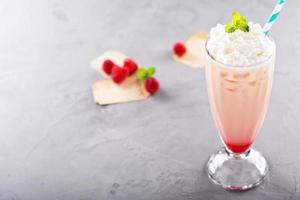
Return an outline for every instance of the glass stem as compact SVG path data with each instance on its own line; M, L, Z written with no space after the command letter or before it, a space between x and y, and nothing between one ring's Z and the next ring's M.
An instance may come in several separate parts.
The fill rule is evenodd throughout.
M226 148L224 149L226 149L226 153L227 153L229 157L234 158L236 160L241 160L246 159L251 150L252 149L249 149L246 151L242 153L236 153L232 152Z

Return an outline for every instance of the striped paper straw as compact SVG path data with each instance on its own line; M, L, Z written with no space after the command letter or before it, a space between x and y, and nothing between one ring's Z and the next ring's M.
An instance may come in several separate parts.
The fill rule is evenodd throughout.
M268 21L263 28L263 31L265 35L268 35L271 28L273 24L276 20L286 1L287 0L278 0L278 1L269 18Z

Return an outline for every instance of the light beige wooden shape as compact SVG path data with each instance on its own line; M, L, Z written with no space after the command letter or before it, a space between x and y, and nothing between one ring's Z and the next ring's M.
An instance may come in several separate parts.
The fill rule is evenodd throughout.
M97 103L101 105L106 105L111 104L122 103L141 100L147 99L149 95L149 93L145 91L144 86L142 82L138 80L136 74L134 74L126 79L126 80L119 85L115 84L111 79L98 81L94 83L92 87L92 91L95 103Z

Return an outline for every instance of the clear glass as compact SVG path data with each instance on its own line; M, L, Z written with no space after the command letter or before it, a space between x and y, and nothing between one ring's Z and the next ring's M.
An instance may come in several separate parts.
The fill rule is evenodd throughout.
M221 63L213 58L206 48L206 54L207 60L206 67L206 79L210 105L214 120L218 130L221 139L224 144L224 148L211 155L207 164L207 172L211 180L225 188L231 190L243 190L251 188L260 184L268 172L268 166L265 158L256 150L250 148L256 137L262 125L267 110L273 79L275 52L275 43L274 46L274 53L269 58L262 62L249 66L232 66Z

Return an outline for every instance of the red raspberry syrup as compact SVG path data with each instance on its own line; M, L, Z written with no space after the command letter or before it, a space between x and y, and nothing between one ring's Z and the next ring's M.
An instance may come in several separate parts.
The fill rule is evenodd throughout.
M234 153L243 153L251 146L252 142L246 143L233 143L225 142L226 145L229 150Z

